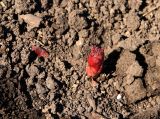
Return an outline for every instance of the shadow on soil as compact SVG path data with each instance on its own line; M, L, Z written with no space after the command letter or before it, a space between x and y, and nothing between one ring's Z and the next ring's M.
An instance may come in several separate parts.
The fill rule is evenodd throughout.
M108 55L108 57L104 62L104 67L103 71L106 75L107 74L114 72L116 69L116 65L121 53L122 49L117 49L119 50L114 50L113 52Z

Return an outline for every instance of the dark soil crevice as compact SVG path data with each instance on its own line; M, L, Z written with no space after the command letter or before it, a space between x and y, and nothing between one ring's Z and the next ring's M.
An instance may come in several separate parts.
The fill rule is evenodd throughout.
M140 66L142 66L143 70L142 77L141 77L143 84L143 85L146 89L146 84L144 78L145 78L145 74L146 74L148 68L148 64L146 63L145 58L146 57L142 56L144 55L139 52L139 48L133 52L136 56L136 60L137 60Z
M14 64L12 60L12 56L11 55L13 51L13 43L16 39L16 36L13 32L13 31L8 32L12 35L10 36L11 38L11 42L10 40L8 46L9 50L7 56L8 57L11 68L11 75L14 77L16 74L14 70L13 71L14 67Z
M139 9L140 11L144 11L143 10L147 5L146 0L142 0L142 3Z
M40 0L35 0L33 1L37 4L35 4L35 9L36 11L34 12L39 11L40 12L44 9L42 9Z
M54 119L60 119L58 115L56 114L52 114L51 112L51 114L53 118Z
M26 28L27 24L25 22L21 22L23 23L19 25L19 34L21 35L27 31L27 26Z
M70 69L72 66L69 62L64 60L65 61L63 61L66 69Z
M121 53L122 49L118 49L120 50L115 50L111 53L109 54L107 59L104 61L104 65L103 72L107 74L114 72L116 69L116 65Z
M28 91L27 86L25 81L27 78L28 77L29 77L27 72L25 70L25 65L23 71L24 69L23 74L23 75L20 80L20 91L25 94L25 95L27 99L26 103L28 107L29 108L33 108L32 103L32 99L30 93Z
M32 50L29 56L28 55L29 63L30 65L35 59L36 61L37 56L35 52L33 51Z

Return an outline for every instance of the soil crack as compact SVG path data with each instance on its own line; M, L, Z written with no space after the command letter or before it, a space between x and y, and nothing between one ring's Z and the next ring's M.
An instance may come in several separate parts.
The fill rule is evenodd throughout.
M143 70L142 76L141 77L143 84L143 85L146 89L146 84L144 79L147 72L148 67L148 63L147 65L146 60L144 56L142 56L144 55L140 53L139 50L140 47L136 50L132 52L136 55L136 59L140 66L142 66Z

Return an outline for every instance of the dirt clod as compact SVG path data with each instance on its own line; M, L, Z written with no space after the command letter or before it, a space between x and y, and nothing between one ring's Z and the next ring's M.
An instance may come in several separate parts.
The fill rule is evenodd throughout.
M82 30L88 26L88 24L86 18L80 14L83 14L83 11L79 11L76 10L72 11L69 15L69 21L68 21L70 26L77 31Z
M141 80L142 79L137 79L131 84L126 86L125 89L126 87L125 91L129 102L132 103L142 99L146 96L146 91Z
M21 15L20 14L19 19L25 20L24 21L28 24L27 29L29 31L34 28L36 27L40 27L39 26L42 20L43 19L37 16L35 16L31 14L24 14L26 15Z

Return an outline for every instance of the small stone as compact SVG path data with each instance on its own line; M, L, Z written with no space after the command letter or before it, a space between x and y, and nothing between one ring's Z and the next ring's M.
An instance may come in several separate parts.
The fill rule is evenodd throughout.
M54 80L50 77L47 77L46 82L47 89L48 87L50 90L54 90L55 88Z
M27 27L28 31L29 31L34 28L36 27L40 27L39 26L42 20L43 19L37 16L35 16L31 14L26 14L24 15L20 15L19 18L20 19L24 20L28 25Z
M123 95L119 94L117 96L117 100L121 100L122 96Z

